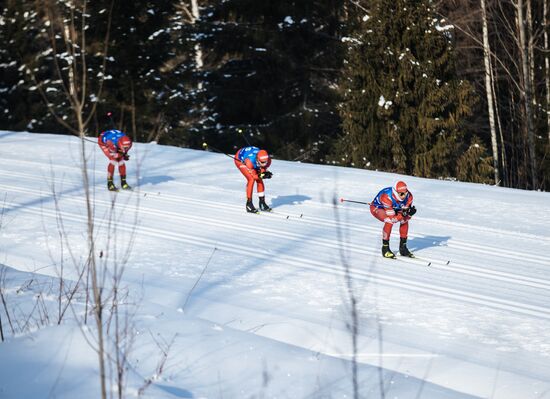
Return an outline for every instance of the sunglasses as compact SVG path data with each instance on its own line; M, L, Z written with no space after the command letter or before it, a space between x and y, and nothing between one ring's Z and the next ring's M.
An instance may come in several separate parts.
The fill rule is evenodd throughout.
M399 197L404 198L407 194L407 192L398 192Z

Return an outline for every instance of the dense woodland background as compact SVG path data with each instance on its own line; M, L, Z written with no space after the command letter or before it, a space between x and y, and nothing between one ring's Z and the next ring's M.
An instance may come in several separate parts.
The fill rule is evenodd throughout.
M67 0L2 0L0 23L0 129L52 132L93 136L115 125L140 141L151 141L200 149L204 140L214 149L230 152L249 143L268 149L276 158L390 171L420 176L487 183L519 188L550 190L550 120L549 5L547 0L190 0L175 1ZM104 116L113 111L114 122Z

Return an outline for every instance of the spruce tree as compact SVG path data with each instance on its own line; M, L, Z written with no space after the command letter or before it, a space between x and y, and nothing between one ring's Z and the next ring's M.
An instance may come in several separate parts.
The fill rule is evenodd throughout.
M142 141L162 138L166 134L167 141L172 143L173 130L178 128L180 120L186 111L185 84L182 73L185 69L186 52L189 47L185 42L178 42L179 35L174 35L176 8L176 2L155 2L139 0L130 2L115 2L110 37L108 74L110 79L106 81L106 97L99 110L100 114L114 110L116 124ZM110 0L101 0L93 3L93 7L99 12L110 4ZM102 30L98 30L96 37L101 37ZM110 127L104 123L100 128L104 129Z
M28 73L27 67L31 68L38 77L46 79L50 71L42 65L40 61L47 58L51 59L51 53L45 51L46 42L41 27L39 16L31 1L25 0L9 0L4 3L0 10L0 126L5 129L36 131L54 130L57 126L53 118L48 114L47 109L38 92L36 83ZM50 88L49 94L55 97L54 88ZM45 83L52 85L51 80Z
M464 138L460 122L470 115L475 100L471 84L456 77L451 27L438 17L429 0L376 0L371 2L369 12L359 19L355 33L348 38L349 49L342 78L342 95L341 114L343 122L343 132L335 152L335 159L346 165L391 171L429 177L442 177L455 176L457 160Z
M246 145L246 141L236 133L241 129L252 144L265 147L280 157L290 159L299 158L313 160L320 156L322 149L314 157L310 154L324 145L338 129L339 119L334 107L337 93L334 87L340 65L341 53L341 43L338 39L340 28L343 0L324 2L314 0L294 1L286 0L230 0L214 3L203 11L199 27L202 33L201 44L209 55L205 65L206 75L208 114L201 126L202 136L217 142L218 146L229 151L238 146Z
M462 152L457 161L457 176L458 180L489 184L494 183L494 179L492 177L493 172L492 157L488 156L488 151L486 147L478 137L474 136L468 148Z

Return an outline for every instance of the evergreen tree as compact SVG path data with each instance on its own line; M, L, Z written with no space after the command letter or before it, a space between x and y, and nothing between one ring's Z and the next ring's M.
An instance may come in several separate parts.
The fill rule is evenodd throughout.
M41 59L52 55L44 52L45 44L39 28L40 24L38 14L32 6L32 2L25 0L8 0L3 5L0 11L0 126L16 130L44 131L58 126L48 113L45 105L38 93L36 84L28 74L26 66L35 65L34 58ZM40 76L44 76L48 74L46 69L38 68L33 71Z
M326 150L319 150L316 156L310 156L333 136L338 129L339 119L334 107L337 93L334 87L340 64L341 45L338 39L343 0L324 1L306 0L298 2L289 0L268 0L259 2L254 0L229 0L212 2L202 13L199 29L203 33L201 42L208 54L205 65L205 82L208 97L205 101L208 113L201 126L202 134L197 137L198 144L203 136L216 142L218 146L229 151L247 143L235 133L240 128L253 144L268 148L278 156L289 159L301 157L313 160Z
M462 181L468 181L477 183L494 184L493 174L492 157L487 155L488 152L486 147L477 136L474 136L469 147L459 156L457 163L457 178Z
M112 110L116 116L116 124L142 141L161 138L166 134L166 141L174 143L170 138L174 136L174 130L177 130L186 110L186 91L184 74L187 69L188 50L191 46L181 39L181 35L173 33L183 28L178 24L176 2L154 2L143 0L130 2L115 2L110 38L108 74L109 79L106 83L107 95L99 113ZM103 0L92 4L99 14L110 4L110 0ZM98 30L96 37L101 37L102 32ZM109 127L104 125L99 128Z
M343 133L336 148L335 158L343 164L392 171L429 177L444 177L456 175L457 156L464 140L464 133L461 128L461 121L469 115L475 99L471 85L455 76L451 26L445 26L432 8L429 0L376 0L371 2L371 9L357 24L357 32L348 39L349 51L342 78L343 102L341 108L343 124Z

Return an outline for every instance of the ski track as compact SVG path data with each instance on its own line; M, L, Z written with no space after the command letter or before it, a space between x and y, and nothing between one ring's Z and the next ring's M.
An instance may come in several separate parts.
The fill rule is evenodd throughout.
M445 221L423 217L414 217L419 222L426 223L432 225L450 226L470 231L476 230L485 233L497 234L514 238L518 238L534 240L550 245L550 237L537 235L528 233L515 232L487 227L482 227L475 225L470 225L458 222ZM229 192L240 197L242 196L242 191L232 190L215 186L205 185L199 185L191 183L178 181L171 181L170 185L185 186L192 188L200 187L202 189L210 190L218 195L220 191ZM42 162L23 160L12 158L3 157L0 161L10 164L22 163L45 166ZM333 205L314 201L307 201L307 208L314 207L325 210L332 210ZM308 220L313 221L326 225L335 225L335 220L306 215ZM363 226L359 227L355 224L344 222L340 223L352 230L360 232L370 228L369 226ZM453 239L454 242L460 246L468 246L483 250L487 247L459 240ZM72 169L81 173L79 166L70 166L51 163L51 167L55 166L62 169ZM346 211L357 213L364 215L366 211L356 209L352 207L346 207ZM290 216L294 218L302 218L302 214L298 214L285 212L284 216ZM486 253L492 253L497 248L487 248ZM88 169L91 171L102 174L104 170ZM516 251L505 251L513 255ZM194 198L187 198L192 201L198 201ZM419 236L417 233L411 237ZM165 197L169 194L162 193ZM540 257L542 260L547 258ZM497 250L503 250L501 247ZM201 200L207 202L209 201Z
M377 272L358 270L354 268L350 272L353 277L359 281L375 281L381 284L431 295L435 295L463 302L486 306L550 320L550 310L545 307L522 303L452 288L387 275ZM140 226L138 230L148 236L173 240L179 242L211 248L216 247L227 252L245 256L253 256L262 261L272 261L273 251L257 250L258 254L251 254L248 246L202 238L192 235L160 229ZM336 276L343 277L345 273L342 267L325 262L309 259L305 257L278 254L276 262L309 270L320 271ZM489 275L477 272L469 271L475 275L496 279L514 284L518 284L549 290L550 282L512 275ZM32 206L12 202L8 207L13 209L20 206L19 211L56 218L56 211L47 210L42 206ZM152 209L140 206L139 213L170 218L171 219L192 220L192 215L183 216L177 213ZM14 192L39 195L43 199L52 198L37 190L0 185ZM60 212L64 219L79 222L85 222L86 218L82 215L66 212ZM82 196L62 196L62 200L82 204ZM315 244L334 249L334 244L327 241L315 238ZM266 229L265 233L273 234L278 237L287 237L288 231L279 232ZM399 258L401 262L420 264L420 260ZM95 199L96 203L108 207L112 205L109 201ZM117 224L117 230L133 231L132 229L122 224ZM355 247L352 249L361 254L372 254L372 252ZM208 222L220 225L220 221L212 219ZM195 218L194 221L204 223L204 218ZM441 270L457 272L450 267ZM294 234L294 237L300 239L299 235ZM385 262L394 262L393 259ZM437 269L443 268L439 265ZM226 222L222 223L227 226Z
M477 265L469 265L464 262L460 263L450 262L451 258L446 260L431 256L425 260L424 264L437 265L440 269L480 276L487 276L491 275L504 281L511 279L516 279L530 282L530 278L516 274L512 274L502 271L491 271L487 269L482 269ZM447 244L447 248L457 249L462 252L468 251L474 251L494 257L495 252L498 251L498 258L525 262L529 262L531 269L535 262L543 267L548 266L547 258L531 254L512 252L506 250L491 248L481 248L477 245L466 243L457 246L453 240ZM187 207L200 205L214 208L226 214L243 214L240 206L221 204L215 202L167 194L159 195L155 193L141 190L145 197L149 194L149 199L153 198L160 201L168 201L174 203L184 203ZM334 220L306 217L300 218L300 222L317 226L334 228L338 226L344 226L362 232L369 231L378 234L380 229L371 227L359 228L355 225L348 224L344 222L338 223ZM292 236L296 238L305 237L301 235L297 235L288 231L273 232L266 229L261 230L266 234L274 234L278 237L287 237ZM356 252L370 255L374 254L373 250L365 251L363 245L346 244L346 247ZM44 180L36 176L18 172L0 173L9 176L15 176L42 181ZM316 238L323 245L338 248L338 244L334 244L334 240ZM286 219L285 214L274 213L264 214L260 216L277 217ZM66 179L50 179L53 184L67 183ZM215 225L219 224L219 220L215 220ZM77 183L71 180L72 184ZM410 235L416 237L420 235ZM424 259L420 257L418 261Z
M446 261L428 258L424 260L421 256L419 259L406 259L400 258L400 260L420 265L426 265L430 263L440 269L455 273L459 273L512 283L516 283L537 288L548 289L550 285L547 281L511 273L481 269L477 266L473 266L462 263L453 263L448 266ZM170 218L194 221L214 226L222 226L245 233L248 229L239 227L235 223L225 222L212 218L198 217L179 211L178 213L161 211L140 207L140 212L152 215L163 216ZM296 240L301 241L305 239L310 243L333 249L340 249L339 244L329 239L309 237L286 230L276 230L263 227L256 227L255 230L266 236ZM347 243L344 247L348 250L361 255L376 255L378 251L368 250L361 245ZM180 202L182 198L173 196L160 196L152 194L148 197L155 200ZM539 262L544 266L547 262L542 262L536 257L526 255L519 258L533 262ZM8 190L22 192L19 187L5 186ZM216 205L227 214L227 207L216 204L208 204L212 206ZM31 175L19 174L19 176L36 180L37 178ZM40 191L28 189L30 193L41 194ZM241 215L243 210L232 207ZM499 257L509 257L500 253ZM56 179L52 183L60 183ZM262 214L268 216L273 216L273 214ZM514 255L511 259L518 259ZM62 196L67 199L67 194ZM188 203L186 198L184 202Z
M492 256L498 251L498 257L522 261L536 262L544 266L550 265L548 258L530 253L521 253L504 249L471 243L455 239L445 244L447 248L456 249L461 251L468 250L474 251ZM364 233L368 231L380 234L380 228L371 226L358 226L354 224L342 221L338 222L333 219L327 219L308 215L304 216L288 212L280 213L276 212L269 214L263 214L264 216L284 218L300 219L303 223L332 228L345 226L349 230ZM199 203L203 205L221 210L223 212L227 212L229 208L242 214L242 207L237 205L221 204L217 202L205 200L200 200L191 197L177 196L170 194L161 194L143 190L139 190L142 194L156 197L163 200L169 200L195 206ZM1 171L0 174L43 180L35 175L31 175L18 172L3 173ZM427 261L440 264L446 265L450 259L440 259L433 257ZM421 233L410 234L410 238L420 238L425 237ZM185 183L178 183L183 184L196 188L196 185ZM65 183L67 180L60 181L56 179L57 183ZM540 240L544 238L537 236L532 236ZM70 183L76 184L75 180ZM454 262L453 266L458 266Z

